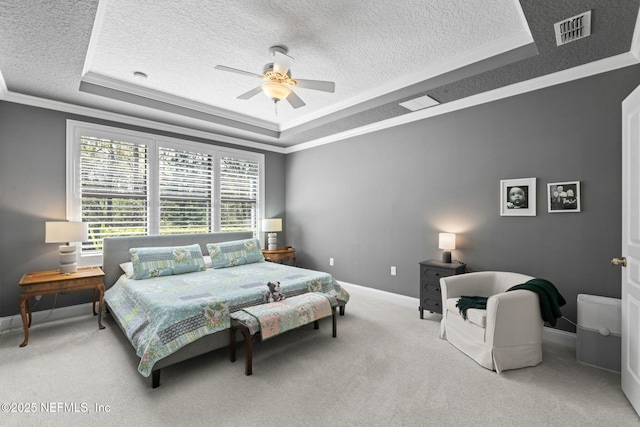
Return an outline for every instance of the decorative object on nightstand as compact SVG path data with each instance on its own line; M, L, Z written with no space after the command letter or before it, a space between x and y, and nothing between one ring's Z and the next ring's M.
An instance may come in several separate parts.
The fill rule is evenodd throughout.
M455 249L455 245L456 235L452 233L439 233L439 248L443 249L442 258L442 263L451 263L451 250Z
M420 314L420 319L424 319L424 310L441 314L443 309L442 304L442 298L440 284L440 278L461 274L465 273L466 264L457 261L453 263L449 262L443 262L436 260L429 260L418 263L420 264L420 304L419 308Z
M25 337L20 347L27 346L29 335L29 330L32 320L32 313L31 298L49 294L65 294L73 291L93 289L93 314L98 316L98 323L99 329L105 329L101 322L101 318L104 302L104 294L105 290L103 280L105 273L98 267L79 268L76 272L62 275L57 270L26 273L19 282L20 290L19 305L23 324ZM99 302L99 307L97 313L95 306L97 298Z
M264 257L266 261L275 262L279 262L291 260L293 262L293 266L297 266L296 256L294 248L288 246L284 248L277 248L273 250L267 249L262 251Z
M62 274L69 274L77 271L77 259L76 246L69 243L72 242L83 242L88 240L88 224L81 222L45 222L45 243L66 243L66 245L59 246L59 253L60 267L59 272Z
M269 219L262 219L262 231L267 233L268 240L268 244L267 249L271 251L277 250L277 232L282 231L282 219L278 218L273 218Z

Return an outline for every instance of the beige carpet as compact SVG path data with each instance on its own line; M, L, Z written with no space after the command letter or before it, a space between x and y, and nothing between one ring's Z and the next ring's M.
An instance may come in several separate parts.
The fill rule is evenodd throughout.
M220 350L163 371L160 388L151 389L150 380L136 373L137 362L132 349L109 315L103 321L108 329L98 331L95 317L89 316L33 325L29 345L19 349L23 336L21 330L0 335L0 401L5 412L7 402L22 413L0 413L0 423L4 426L146 425L219 426L314 426L329 425L360 426L523 426L639 426L640 420L620 390L620 375L577 363L573 349L549 343L544 344L544 362L537 367L508 371L500 375L484 369L446 342L437 338L439 315L426 315L421 321L417 310L389 303L357 288L347 288L353 296L345 316L338 319L338 338L332 338L330 319L323 319L319 332L310 325L255 345L254 375L244 376L242 345L237 363L229 363L227 350Z

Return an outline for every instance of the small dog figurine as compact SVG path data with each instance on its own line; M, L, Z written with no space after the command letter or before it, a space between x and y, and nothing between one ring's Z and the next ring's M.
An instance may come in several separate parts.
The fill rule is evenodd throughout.
M280 291L280 282L269 282L267 285L269 289L269 302L275 302L280 301L285 299L285 297Z

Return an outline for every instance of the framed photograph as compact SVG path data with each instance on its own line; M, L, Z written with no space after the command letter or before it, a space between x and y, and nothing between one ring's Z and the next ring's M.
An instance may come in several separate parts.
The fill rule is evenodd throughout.
M547 196L548 204L548 213L575 212L580 212L580 181L569 181L567 182L548 183L547 186L548 192Z
M500 180L500 216L536 216L536 178L524 178L520 179Z

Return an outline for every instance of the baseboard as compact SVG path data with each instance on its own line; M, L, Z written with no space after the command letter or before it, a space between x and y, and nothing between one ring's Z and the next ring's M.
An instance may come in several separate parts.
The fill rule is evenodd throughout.
M407 307L412 308L417 310L419 306L419 299L386 291L376 289L345 282L339 281L337 282L348 291L350 287L356 288L360 291L365 292L374 297L382 299ZM543 341L560 345L576 349L576 342L577 338L575 333L565 331L553 328L545 327L543 329Z
M46 310L38 311L32 313L32 325L37 324L41 324L46 322L60 320L78 316L92 314L93 312L93 303L86 303L77 305L63 307ZM11 331L18 330L23 330L22 320L20 314L16 314L16 315L0 318L0 334Z
M417 312L419 305L419 299L402 295L367 287L346 282L338 281L341 286L344 286L347 291L351 287L357 288L360 291L368 293L374 297L379 298L407 307L415 309Z
M543 327L543 341L556 344L575 349L577 341L577 337L576 333L574 333L557 329L548 327Z
M49 321L59 320L82 315L92 314L92 303L86 303L77 305L64 307L48 310L38 311L33 313L32 324L40 324ZM338 283L347 290L351 287L357 288L360 291L370 294L371 296L389 301L399 305L418 310L419 304L419 299L386 291L376 289L340 281ZM575 349L577 337L575 333L560 330L552 328L543 327L543 341L557 344ZM0 334L10 331L23 329L21 317L18 313L17 315L0 318Z

